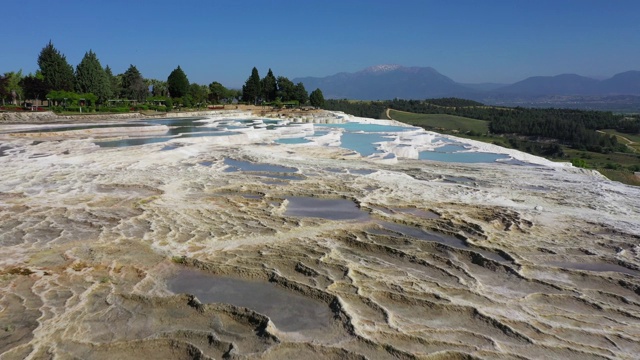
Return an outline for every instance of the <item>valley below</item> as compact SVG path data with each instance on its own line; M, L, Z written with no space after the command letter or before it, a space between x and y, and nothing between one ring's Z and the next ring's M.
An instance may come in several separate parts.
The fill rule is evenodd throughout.
M594 171L558 164L523 153L447 136L442 144L509 156L509 161L469 162L432 161L419 154L425 141L436 144L442 135L418 130L401 133L399 123L385 122L383 135L373 134L374 120L321 112L288 119L261 118L241 113L202 114L207 124L187 137L174 122L105 124L102 128L46 128L28 124L0 126L0 359L116 359L145 358L200 359L536 359L545 358L634 359L640 351L640 188L610 181ZM366 154L345 147L347 133L356 141L385 142ZM372 126L348 128L353 120ZM131 141L133 137L155 141Z

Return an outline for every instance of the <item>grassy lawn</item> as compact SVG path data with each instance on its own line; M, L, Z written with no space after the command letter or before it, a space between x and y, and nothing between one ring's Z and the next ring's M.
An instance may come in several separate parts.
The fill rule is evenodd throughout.
M449 131L458 131L464 133L470 131L483 134L488 132L488 122L486 121L445 114L420 114L405 112L394 110L390 110L389 113L392 119L412 125L428 128L437 129L443 129Z

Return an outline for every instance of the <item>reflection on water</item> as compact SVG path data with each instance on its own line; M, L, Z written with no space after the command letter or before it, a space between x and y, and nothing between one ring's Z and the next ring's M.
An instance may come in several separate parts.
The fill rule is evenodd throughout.
M356 220L364 222L370 222L375 225L366 230L372 234L383 235L397 237L411 237L416 239L436 242L460 249L471 250L495 261L504 262L509 260L496 253L482 249L471 247L464 241L456 237L440 233L431 232L415 226L409 226L386 221L373 219L370 214L360 209L356 203L350 200L342 199L325 199L309 197L286 197L288 203L284 215L288 216L303 217L313 217L331 220Z
M284 289L272 283L245 280L208 274L202 271L194 270L181 270L177 275L167 281L167 285L170 291L177 293L186 293L194 295L203 303L226 303L241 307L245 307L269 317L278 329L288 332L330 328L333 316L328 306L323 303Z
M614 264L604 263L583 263L561 262L548 262L547 265L571 269L598 272L617 272L626 274L634 276L640 276L640 271L633 270L625 267Z
M95 144L101 147L111 148L115 148L131 146L135 146L156 143L165 142L174 138L170 137L153 137L151 138L130 138L118 140L98 142L95 142Z
M369 219L369 214L360 210L356 203L350 200L342 199L324 199L308 197L287 197L288 203L286 211L284 215L290 216L309 217L314 217L332 220L362 220Z

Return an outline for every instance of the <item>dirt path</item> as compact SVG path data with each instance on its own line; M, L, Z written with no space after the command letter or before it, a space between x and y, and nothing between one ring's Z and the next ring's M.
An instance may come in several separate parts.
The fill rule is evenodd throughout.
M631 152L637 152L637 150L631 145L635 145L637 143L623 136L615 134L610 134L606 132L600 130L596 130L596 132L607 135L612 135L616 136L616 138L624 140L626 143L625 145L633 151Z

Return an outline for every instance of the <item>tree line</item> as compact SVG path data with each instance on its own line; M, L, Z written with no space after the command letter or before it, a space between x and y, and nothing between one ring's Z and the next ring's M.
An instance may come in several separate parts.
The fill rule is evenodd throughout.
M33 74L23 75L21 71L4 73L0 78L0 98L3 105L7 103L18 104L27 100L42 100L49 99L56 103L63 99L70 102L76 102L82 99L94 105L105 105L111 100L134 100L140 102L149 100L164 103L168 109L174 104L180 104L186 107L208 103L217 104L243 100L250 103L281 101L295 101L300 104L310 103L314 106L321 107L325 104L322 92L318 89L308 95L302 83L294 84L285 77L275 77L270 69L265 79L260 79L256 67L241 90L229 89L215 81L206 86L189 82L187 75L179 66L170 73L166 80L152 79L145 79L137 68L133 64L123 73L114 75L112 70L107 64L104 68L95 53L90 49L75 68L70 65L65 56L50 41L38 54L38 70Z
M271 69L269 69L267 75L261 79L258 70L254 67L249 77L246 81L242 88L242 99L246 102L256 105L260 103L272 103L277 104L285 102L294 102L298 104L305 104L308 102L315 107L323 107L325 101L321 89L316 89L309 95L302 82L295 84L290 80L282 75L276 78Z

